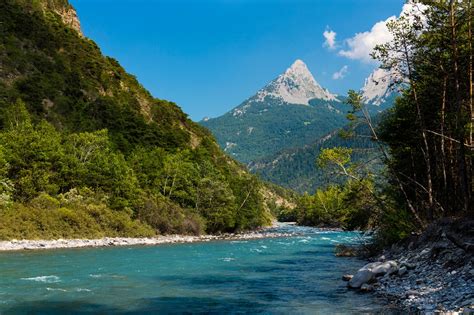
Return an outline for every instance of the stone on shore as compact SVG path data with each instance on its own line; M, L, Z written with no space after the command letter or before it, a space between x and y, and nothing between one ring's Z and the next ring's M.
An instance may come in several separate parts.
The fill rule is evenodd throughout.
M388 298L393 301L407 313L426 314L474 314L474 253L470 249L474 241L474 220L465 220L447 219L436 223L419 235L415 236L403 243L397 244L384 251L378 262L367 264L357 272L349 283L349 287L356 287L365 292L370 285L377 295ZM397 277L389 276L396 273ZM384 263L383 258L387 259ZM385 272L384 276L380 275ZM376 278L377 282L373 283Z
M390 275L398 271L398 266L397 262L396 262L392 260L381 263L380 265L378 265L371 270L375 275L376 276L383 275L387 274Z
M361 288L362 285L369 282L378 276L386 275L390 275L398 271L398 263L392 260L384 262L380 262L380 261L367 264L358 271L349 282L348 286L352 288Z
M359 288L364 284L368 282L374 278L374 274L371 270L365 269L360 269L353 277L349 282L348 285L351 288Z

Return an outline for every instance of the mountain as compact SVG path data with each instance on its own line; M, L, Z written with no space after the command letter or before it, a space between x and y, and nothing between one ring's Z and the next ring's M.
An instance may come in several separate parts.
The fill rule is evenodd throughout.
M147 236L159 233L209 233L249 229L266 224L271 220L270 206L278 197L276 192L265 185L222 151L209 131L189 119L176 104L153 97L133 76L125 71L117 60L103 55L97 45L82 34L76 12L67 0L2 0L0 6L0 239L123 236Z
M270 155L254 160L248 164L250 171L259 174L263 179L300 192L314 192L316 188L323 186L329 181L322 170L318 168L315 162L322 149L338 146L349 147L353 149L353 159L357 161L372 161L368 164L374 170L381 167L380 159L373 159L377 152L374 144L370 140L370 132L362 125L355 130L356 134L365 136L351 139L342 139L338 134L341 126L335 126L333 130L319 138L303 145L285 149ZM399 92L393 88L396 76L382 69L376 69L369 75L360 91L362 95L362 99L368 108L370 113L375 117L375 122L384 110L392 106Z
M377 111L381 111L389 107L393 104L395 98L399 93L396 83L397 83L397 75L394 73L384 69L378 68L373 71L366 79L364 85L360 90L360 92L362 95L362 99L365 104L370 105L371 109Z
M284 103L291 104L309 105L309 100L316 99L328 101L338 101L337 96L330 93L327 89L323 89L315 80L311 73L304 62L298 59L282 74L262 89L258 91L255 97L257 101L264 101L268 98L269 99L279 100ZM233 111L239 115L244 112Z
M217 118L206 119L200 122L204 126L210 129L217 139L222 148L230 155L243 163L247 163L276 153L281 150L305 145L314 141L332 130L345 124L345 118L346 106L338 96L321 87L315 80L313 76L303 61L297 59L289 68L247 100L224 115Z

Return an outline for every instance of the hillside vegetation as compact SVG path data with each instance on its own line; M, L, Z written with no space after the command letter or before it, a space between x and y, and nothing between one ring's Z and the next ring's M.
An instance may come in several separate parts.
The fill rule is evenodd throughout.
M96 44L80 34L74 10L65 0L4 0L0 5L0 239L117 236L148 236L158 233L213 233L245 230L268 224L271 218L270 210L269 188L222 152L209 132L191 121L176 104L155 98L146 90L112 58L103 56Z
M247 164L272 156L285 149L300 147L313 142L336 128L344 126L345 122L343 107L340 102L332 101L312 100L309 105L301 105L289 104L267 97L264 102L253 101L250 106L246 107L248 100L236 109L245 108L245 114L236 115L234 110L216 118L201 122L202 125L210 129L216 137L221 147L238 160Z

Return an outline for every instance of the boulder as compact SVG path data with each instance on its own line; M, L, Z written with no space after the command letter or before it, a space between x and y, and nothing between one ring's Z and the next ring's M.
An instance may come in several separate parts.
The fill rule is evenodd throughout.
M392 274L398 271L398 265L395 261L391 260L384 262L375 262L367 264L360 269L349 281L348 286L352 288L361 288L362 285L367 283L373 280L376 276L383 275L387 274L388 275Z
M335 256L340 257L353 257L357 256L357 252L356 252L355 248L342 244L338 244L335 248Z
M397 262L391 260L382 263L372 268L371 271L377 276L387 274L389 275L394 273L398 271L398 266Z
M347 274L342 276L342 280L346 281L350 281L353 277L353 275Z
M362 268L355 274L349 282L348 285L351 288L359 288L364 284L365 284L371 280L375 277L374 273L371 270Z

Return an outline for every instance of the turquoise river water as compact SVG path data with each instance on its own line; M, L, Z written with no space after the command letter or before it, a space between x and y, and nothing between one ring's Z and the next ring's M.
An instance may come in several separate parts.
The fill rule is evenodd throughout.
M385 308L386 301L378 300L375 296L348 290L341 278L342 274L355 272L364 262L353 258L338 258L334 256L334 245L340 243L355 243L358 239L358 234L353 232L329 232L316 229L283 225L278 231L295 233L289 237L239 241L217 241L201 243L148 246L11 252L0 254L0 314L129 313L196 313L227 314L231 313L300 314L368 314L393 312Z

